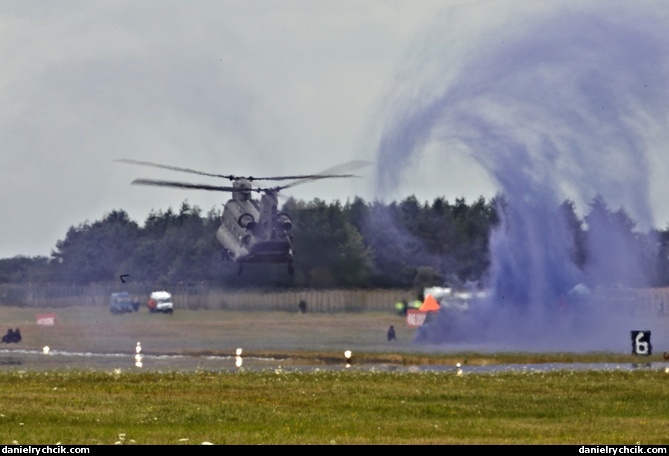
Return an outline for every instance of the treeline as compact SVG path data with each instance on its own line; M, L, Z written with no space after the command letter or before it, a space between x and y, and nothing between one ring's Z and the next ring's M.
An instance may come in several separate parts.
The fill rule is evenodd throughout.
M0 260L0 283L56 283L81 285L117 281L121 275L127 274L127 280L169 284L189 282L236 288L420 288L437 284L456 286L484 280L490 263L488 241L491 230L498 225L505 201L500 196L487 200L482 197L468 204L463 197L450 203L443 197L422 203L412 196L397 203L369 202L356 198L343 204L339 201L328 203L318 199L308 202L290 199L281 208L294 219L294 276L288 274L286 265L246 265L240 276L236 264L222 260L221 247L214 236L220 224L221 212L212 210L205 214L196 206L183 202L177 212L171 209L150 213L141 227L122 210L113 210L98 221L82 223L69 228L64 238L58 241L49 257L17 257ZM590 211L583 221L576 216L573 203L566 200L558 210L566 211L575 242L572 254L576 265L583 266L588 258L586 243L588 217L606 221L618 233L636 243L643 254L644 271L654 286L669 286L668 231L636 232L634 221L622 210L610 211L601 197L596 197L590 205ZM627 279L615 277L617 285Z

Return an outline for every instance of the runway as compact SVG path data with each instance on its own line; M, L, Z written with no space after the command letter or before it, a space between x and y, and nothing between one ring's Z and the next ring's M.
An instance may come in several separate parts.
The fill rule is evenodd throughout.
M458 375L509 372L529 373L562 370L580 371L585 370L661 370L669 373L669 362L658 362L646 363L642 361L635 363L550 363L475 365L404 365L384 363L373 363L357 364L354 359L348 360L342 355L341 362L330 362L326 364L316 364L288 358L277 358L236 355L222 356L172 355L158 355L135 353L109 353L75 352L51 350L2 349L0 353L0 371L29 371L88 370L116 372L120 371L147 372L237 372L245 370L277 370L288 371L349 370L410 372L437 372L452 373Z

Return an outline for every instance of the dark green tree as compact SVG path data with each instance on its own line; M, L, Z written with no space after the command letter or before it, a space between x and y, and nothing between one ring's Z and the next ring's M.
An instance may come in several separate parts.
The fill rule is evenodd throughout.
M220 214L212 210L206 217L202 217L200 209L184 200L177 214L171 208L164 212L153 212L148 216L135 250L129 258L127 266L131 274L139 280L149 280L167 283L195 281L214 281L220 278L222 273L220 247L217 242L215 235Z
M49 258L44 256L39 256L29 257L20 255L12 258L0 259L0 283L46 283L54 280L53 273L53 267Z
M56 272L58 279L66 283L84 284L114 280L121 271L125 262L134 252L139 235L139 228L136 222L131 220L126 212L122 210L114 210L105 216L103 220L92 223L83 223L76 227L70 227L64 240L57 241L56 248L52 253L52 257L56 264Z
M370 285L383 288L404 288L412 286L416 274L416 270L422 261L418 254L422 249L421 243L416 237L409 233L396 203L386 205L377 201L371 205L368 220L362 232L365 244L369 246L373 265L370 278Z
M583 222L576 214L576 207L574 202L570 200L565 200L560 206L559 208L568 231L572 238L572 248L570 255L573 262L581 269L584 267L587 253L586 248L586 233Z
M297 285L302 286L326 288L331 287L360 287L366 285L369 273L369 252L356 228L345 218L342 206L338 200L328 205L323 200L315 199L308 204L292 202L283 206L282 210L293 214L294 230L293 228L295 259L295 280Z
M601 195L597 195L590 204L590 212L584 217L587 225L587 254L585 266L585 270L590 279L591 283L608 286L621 286L640 287L647 286L647 278L644 272L644 250L640 237L634 231L636 224L622 208L615 212L611 211Z
M646 244L652 244L654 240L654 249L648 249L654 252L654 261L652 262L653 266L651 267L653 274L650 281L652 286L657 287L664 287L669 286L669 225L663 230L655 230L650 233L650 241Z

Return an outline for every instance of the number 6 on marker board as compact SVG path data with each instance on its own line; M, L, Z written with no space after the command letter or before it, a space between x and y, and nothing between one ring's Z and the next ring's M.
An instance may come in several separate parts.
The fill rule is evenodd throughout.
M647 356L651 355L652 351L652 347L650 341L651 331L631 331L632 345L632 354L637 355L643 356Z

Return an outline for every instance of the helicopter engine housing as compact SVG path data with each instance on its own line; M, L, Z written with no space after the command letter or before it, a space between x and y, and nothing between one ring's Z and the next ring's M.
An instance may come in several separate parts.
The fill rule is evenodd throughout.
M243 213L237 220L238 224L243 228L245 229L252 230L256 226L256 222L251 214L247 213Z
M232 199L226 203L222 217L222 223L216 234L217 239L225 248L229 256L235 261L240 258L248 254L248 248L252 238L251 234L256 227L258 216L258 211L253 201L240 201Z
M291 217L287 214L282 212L278 213L276 218L277 226L284 232L288 232L292 230L293 225Z

